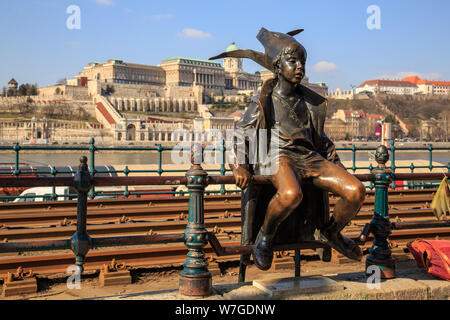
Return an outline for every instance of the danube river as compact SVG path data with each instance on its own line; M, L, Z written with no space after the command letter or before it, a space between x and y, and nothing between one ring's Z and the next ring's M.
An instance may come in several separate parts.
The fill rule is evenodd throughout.
M78 165L80 156L84 155L89 157L89 151L46 151L25 151L27 152L20 151L20 162L35 166L49 165L53 166L70 165ZM97 151L95 154L95 165L153 165L158 164L158 153L155 151ZM429 151L397 151L395 155L397 160L405 160L413 162L417 160L429 161ZM438 162L442 164L447 164L450 160L450 151L441 151L437 150L433 152L433 162ZM356 161L368 161L373 160L373 155L374 151L356 151ZM0 154L0 163L14 163L14 151L2 151ZM171 155L171 151L164 151L162 155L163 164L170 164L174 163ZM338 153L343 161L352 161L352 151L339 151Z

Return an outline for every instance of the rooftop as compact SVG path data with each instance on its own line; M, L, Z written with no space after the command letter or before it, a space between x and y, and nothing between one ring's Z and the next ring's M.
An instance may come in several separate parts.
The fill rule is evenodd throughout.
M236 51L234 50L239 50L239 49L235 43L234 41L226 48L225 52Z
M182 63L201 64L209 65L212 66L221 67L221 64L217 62L213 62L209 60L197 59L193 58L179 57L172 57L174 58L169 58L162 61L162 63L166 62L175 61Z
M416 85L412 83L407 81L397 80L382 80L379 79L375 80L370 80L366 81L357 88L361 88L367 85L370 86L381 86L400 87L416 87Z

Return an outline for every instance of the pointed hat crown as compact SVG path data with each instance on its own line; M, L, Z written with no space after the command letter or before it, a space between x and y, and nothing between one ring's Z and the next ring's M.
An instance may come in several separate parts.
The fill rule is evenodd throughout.
M265 49L265 53L263 53L249 49L245 50L239 50L227 51L216 56L209 58L209 60L219 59L225 57L248 58L254 61L269 70L273 71L274 69L273 62L284 48L292 44L298 45L303 51L306 58L306 49L292 37L305 29L296 29L285 34L278 32L273 32L263 28L261 28L256 38L261 42Z

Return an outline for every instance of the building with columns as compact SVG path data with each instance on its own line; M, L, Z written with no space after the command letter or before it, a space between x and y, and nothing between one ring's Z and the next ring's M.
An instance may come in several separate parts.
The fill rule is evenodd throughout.
M87 65L81 73L76 76L76 78L83 78L85 77L89 80L98 80L102 83L106 83L113 84L117 83L124 84L153 85L164 86L166 81L165 71L161 68L157 66L145 65L125 62L118 59L111 59L104 63L96 62L92 62Z
M243 58L226 57L223 60L223 66L225 73L225 89L252 90L257 90L262 84L261 75L258 73L253 74L243 71ZM226 48L225 52L231 52L229 51L239 50L236 44L233 42Z
M211 89L220 89L224 88L224 71L220 63L212 61L206 60L188 58L178 57L163 60L159 66L165 71L166 79L166 86L185 86L189 87L196 86L200 86Z

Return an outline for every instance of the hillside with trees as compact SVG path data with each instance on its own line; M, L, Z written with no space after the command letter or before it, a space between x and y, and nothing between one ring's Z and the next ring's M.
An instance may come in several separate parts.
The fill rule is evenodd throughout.
M388 95L384 96L379 96L378 99L392 112L398 117L410 125L416 124L417 120L421 121L422 120L439 119L445 116L445 112L450 110L450 97L432 98L423 98L419 99L406 96L401 96ZM350 110L363 110L365 113L380 114L386 117L390 114L384 110L380 106L374 99L364 100L341 100L329 99L327 116L330 117L339 109Z

